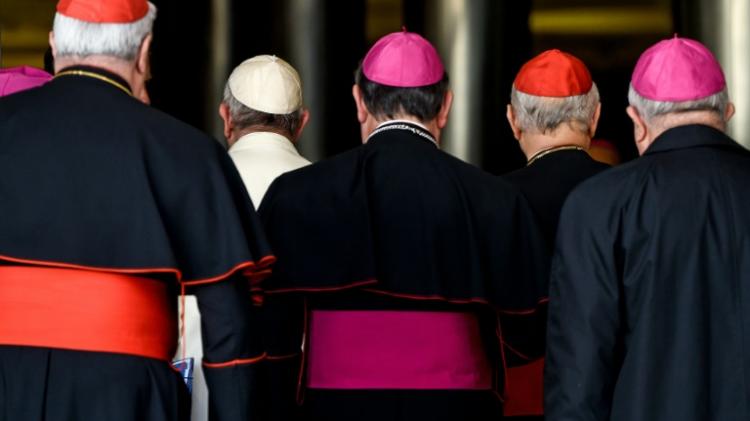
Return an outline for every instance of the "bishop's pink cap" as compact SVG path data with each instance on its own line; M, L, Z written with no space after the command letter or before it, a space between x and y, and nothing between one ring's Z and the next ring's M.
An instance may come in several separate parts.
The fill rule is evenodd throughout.
M25 90L40 86L52 79L52 76L44 71L33 67L25 66L10 68L0 69L0 97L8 95Z
M711 52L703 45L695 40L678 37L676 34L674 38L661 41L648 49L640 56L633 73L631 83L634 90L644 98L656 101L675 102L689 101L704 98L722 91L726 85L725 78L720 65Z
M405 31L392 33L379 39L369 51L363 60L362 67L363 74L370 80L379 84L395 87L420 87L434 84L442 80L444 73L444 68L441 60L436 50L426 39L415 33Z

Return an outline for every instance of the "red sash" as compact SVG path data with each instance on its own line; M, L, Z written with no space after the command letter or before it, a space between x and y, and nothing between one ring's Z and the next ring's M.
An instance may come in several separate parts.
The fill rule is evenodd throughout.
M504 412L505 416L520 416L543 415L543 379L544 359L541 358L528 364L518 367L508 368L506 372L507 380L506 400L504 406Z
M0 266L0 344L127 354L170 361L176 346L176 310L168 304L170 299L165 283L152 279L124 274L44 267Z

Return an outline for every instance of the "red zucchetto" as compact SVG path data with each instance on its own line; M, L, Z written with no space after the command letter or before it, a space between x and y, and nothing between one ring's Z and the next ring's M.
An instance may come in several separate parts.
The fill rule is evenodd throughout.
M529 95L551 97L565 97L581 95L588 93L592 86L592 79L590 73L584 63L579 59L569 54L553 48L538 55L523 65L515 79L513 84L516 90Z
M147 15L149 8L147 0L60 0L57 6L57 12L68 17L92 23L131 23L139 20Z

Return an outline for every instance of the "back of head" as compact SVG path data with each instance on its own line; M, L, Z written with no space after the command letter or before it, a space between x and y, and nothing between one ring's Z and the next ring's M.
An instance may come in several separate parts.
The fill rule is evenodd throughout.
M527 132L544 133L554 132L560 125L567 124L574 130L588 134L599 103L599 92L588 70L582 61L568 53L554 49L543 52L523 65L515 79L511 91L511 103L517 123L520 129Z
M298 72L287 62L275 56L267 55L259 55L246 60L233 70L225 87L223 102L227 106L234 125L240 131L251 129L279 131L292 138L298 130L302 121L302 85Z
M448 78L441 60L435 48L426 39L415 33L404 31L386 35L377 41L368 52L355 74L355 81L361 90L364 102L371 114L380 120L393 119L402 116L410 116L424 122L431 121L437 117L448 89Z
M91 56L105 56L130 61L134 60L145 37L151 33L156 13L156 7L146 0L123 0L109 1L87 0L60 0L54 20L53 29L55 44L55 59L64 58L82 59Z
M42 70L27 66L22 66L13 68L0 69L0 97L36 87L42 85L50 80L52 76L46 72Z
M633 72L628 95L629 103L646 123L656 126L670 124L666 119L680 119L685 124L690 123L690 119L685 120L679 118L693 111L713 113L718 120L723 121L729 102L725 78L720 65L711 52L704 45L694 40L676 36L672 39L664 40L647 49L640 57Z

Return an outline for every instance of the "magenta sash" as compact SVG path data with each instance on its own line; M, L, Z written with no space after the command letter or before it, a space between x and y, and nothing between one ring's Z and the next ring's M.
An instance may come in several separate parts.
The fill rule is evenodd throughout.
M310 323L309 359L307 366L307 387L321 389L452 389L488 390L492 388L492 370L482 345L477 317L470 313L403 311L349 311L317 310L312 312Z

